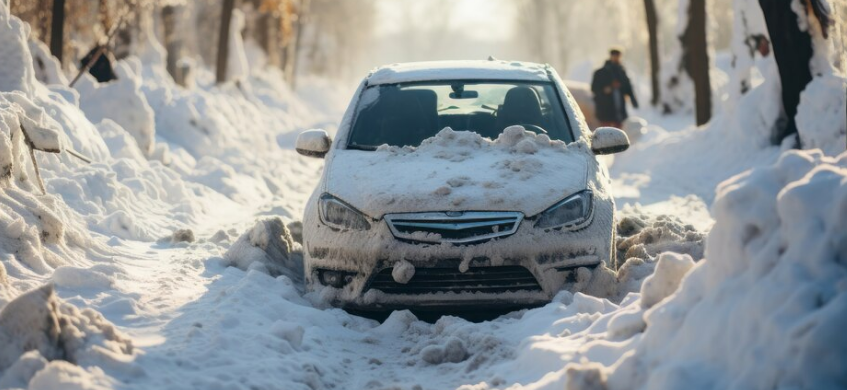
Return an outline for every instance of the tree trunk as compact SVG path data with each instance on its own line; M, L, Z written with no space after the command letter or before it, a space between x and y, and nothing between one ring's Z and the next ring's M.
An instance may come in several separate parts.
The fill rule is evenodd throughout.
M51 50L51 54L59 60L62 65L65 62L63 56L64 34L65 8L65 0L53 0L52 13L50 48Z
M181 71L177 65L177 61L181 56L181 41L177 38L176 29L176 22L178 11L177 6L168 6L162 7L162 19L164 30L164 44L166 51L166 68L169 73L177 84L185 86Z
M808 31L801 31L798 22L798 16L791 8L792 0L758 0L764 15L780 77L782 89L782 101L786 120L778 124L773 133L771 141L776 145L780 144L784 138L797 133L795 118L800 100L800 95L804 88L812 79L810 67L810 61L813 55L812 38Z
M218 45L216 71L216 82L220 84L225 82L227 78L227 74L229 35L230 26L235 3L235 0L223 0L223 5L221 15L219 40Z
M286 72L286 77L292 89L296 89L296 84L295 80L297 68L298 53L302 45L302 38L305 26L308 20L309 6L310 0L300 0L300 5L297 12L298 17L293 39L293 44L289 45L289 50L286 56L288 62Z
M691 0L689 4L688 17L688 23L682 37L683 53L683 63L686 70L693 82L695 91L695 101L696 121L697 125L705 124L710 120L712 111L711 90L709 67L708 46L706 32L707 25L706 10L706 0Z
M660 86L660 62L659 55L658 32L658 17L654 0L644 0L649 38L650 66L652 94L651 103L655 107L659 102L661 97Z

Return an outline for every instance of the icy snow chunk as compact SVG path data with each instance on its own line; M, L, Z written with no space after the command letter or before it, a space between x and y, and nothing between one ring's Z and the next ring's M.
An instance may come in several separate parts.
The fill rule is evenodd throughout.
M195 241L195 237L194 232L190 229L178 229L172 234L171 238L171 242L176 243L184 242L191 243Z
M4 346L0 351L0 370L4 370L12 366L25 352L36 350L48 360L62 359L73 363L114 361L121 355L131 355L133 351L132 342L120 333L98 313L90 309L80 310L73 306L63 302L56 296L52 285L47 285L23 294L6 305L0 312L0 345Z
M654 218L643 215L631 215L623 218L619 223L617 229L618 236L617 249L617 259L619 268L626 261L633 258L637 258L646 261L653 259L662 252L668 251L690 255L694 259L698 260L703 257L704 233L700 232L692 226L683 224L678 218L667 215L660 215Z
M459 363L467 359L469 355L464 345L460 339L452 337L443 345L431 345L426 347L421 350L420 355L421 359L425 362L434 365L445 363Z
M241 235L238 239L227 251L224 255L224 259L231 265L246 270L254 264L264 266L266 272L273 276L284 275L295 281L303 281L302 255L294 252L294 243L289 231L280 218L274 217L257 221L253 227Z
M270 331L274 336L287 341L295 349L299 349L302 345L303 339L305 332L304 328L301 326L291 322L280 320L276 320L271 326Z
M672 294L678 287L682 279L689 270L694 267L694 262L690 256L668 252L660 254L654 273L645 279L641 289L641 306L646 309L653 306Z
M400 284L407 284L415 274L415 267L409 262L405 260L397 261L392 270L392 276L394 281Z

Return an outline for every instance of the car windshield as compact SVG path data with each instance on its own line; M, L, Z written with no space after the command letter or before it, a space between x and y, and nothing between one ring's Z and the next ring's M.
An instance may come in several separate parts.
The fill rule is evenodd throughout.
M367 88L361 96L348 145L352 149L373 150L384 144L399 146L419 146L422 141L435 135L444 128L448 127L458 131L473 131L485 137L496 139L505 128L514 125L521 125L530 131L547 134L551 139L572 142L573 138L569 123L555 89L552 83L542 83L499 81L495 82L469 81L444 81L436 82L378 85Z

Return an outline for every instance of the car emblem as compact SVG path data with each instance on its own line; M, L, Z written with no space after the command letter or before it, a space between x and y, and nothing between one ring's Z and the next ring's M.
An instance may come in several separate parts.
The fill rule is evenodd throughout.
M449 217L461 217L464 213L465 212L459 211L447 211L445 214Z

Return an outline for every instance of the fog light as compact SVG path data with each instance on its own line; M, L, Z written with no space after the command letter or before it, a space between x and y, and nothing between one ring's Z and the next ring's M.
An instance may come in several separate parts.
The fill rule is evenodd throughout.
M352 281L354 273L342 271L319 269L318 271L318 275L320 283L326 286L337 288L341 288L348 284Z

